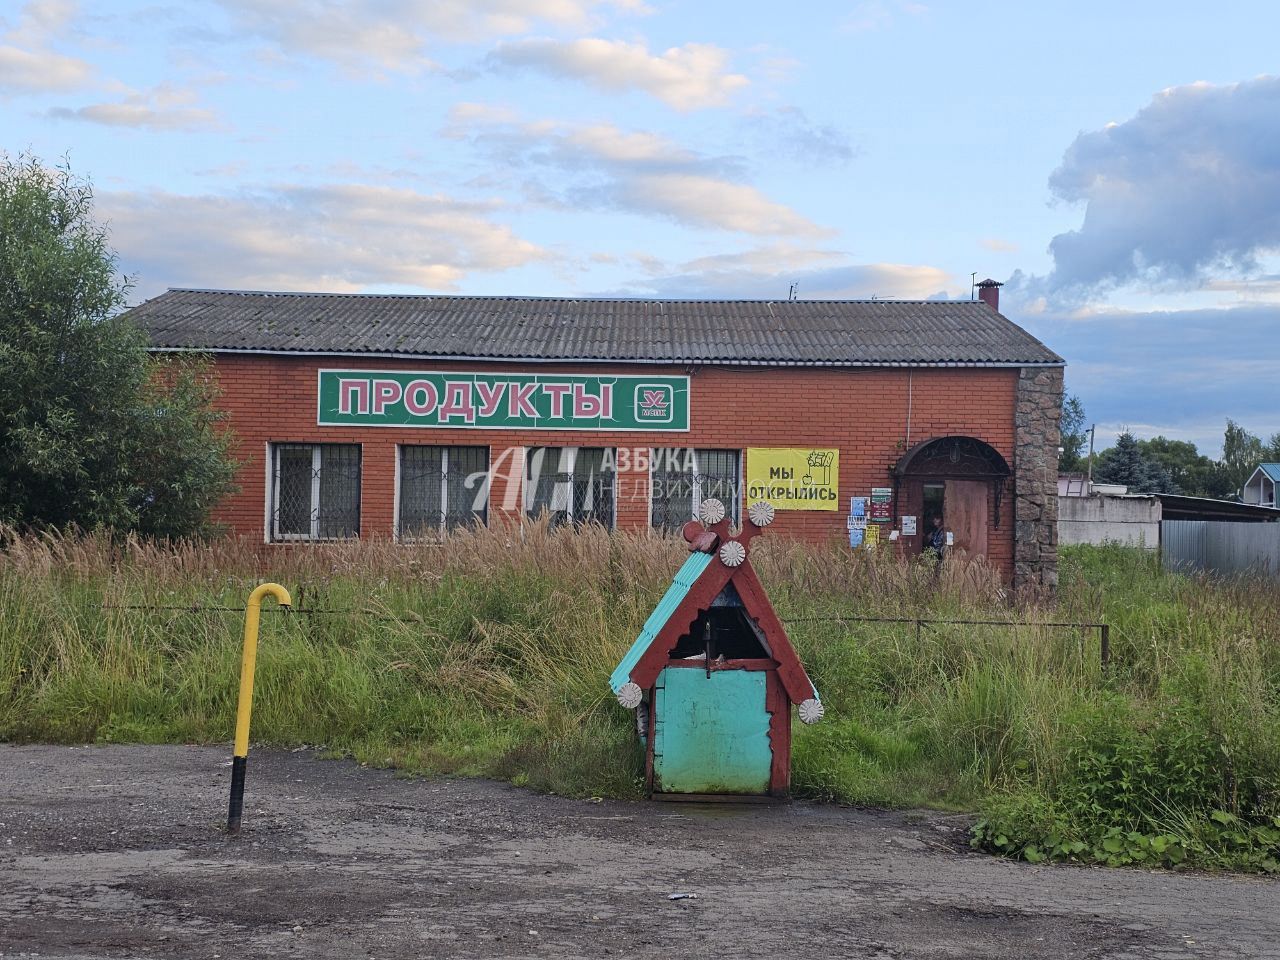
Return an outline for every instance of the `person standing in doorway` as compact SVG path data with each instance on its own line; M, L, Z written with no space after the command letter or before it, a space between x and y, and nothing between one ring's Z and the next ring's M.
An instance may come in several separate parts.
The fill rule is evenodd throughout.
M943 518L941 514L934 514L931 519L929 528L926 534L925 548L926 552L932 552L940 562L943 558L946 547L946 535L943 525Z

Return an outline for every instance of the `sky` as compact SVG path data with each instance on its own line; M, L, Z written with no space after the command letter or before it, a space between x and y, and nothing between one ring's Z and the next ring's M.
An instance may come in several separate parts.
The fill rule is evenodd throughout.
M1067 391L1079 396L1103 446L1120 430L1189 440L1216 456L1228 416L1264 438L1280 431L1280 9L1270 2L929 2L860 0L782 4L749 0L214 0L183 2L0 0L0 150L68 164L90 181L135 303L169 287L496 295L786 298L794 285L799 298L969 298L974 275L1003 281L1001 311L1067 358Z

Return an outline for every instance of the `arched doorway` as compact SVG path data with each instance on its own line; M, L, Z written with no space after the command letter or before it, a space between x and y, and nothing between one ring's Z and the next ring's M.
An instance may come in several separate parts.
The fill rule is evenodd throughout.
M934 516L942 517L943 529L952 533L955 547L973 557L991 557L991 533L1000 528L1003 493L1011 471L1003 456L985 441L966 436L947 436L925 440L910 448L893 467L896 512L900 516L917 516L917 533L903 538L908 551L919 552L924 548Z

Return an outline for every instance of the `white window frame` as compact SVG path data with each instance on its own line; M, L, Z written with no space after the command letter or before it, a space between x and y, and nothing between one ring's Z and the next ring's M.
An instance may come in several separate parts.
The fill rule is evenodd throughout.
M319 540L319 523L320 465L321 453L319 444L310 444L312 457L311 470L312 474L311 487L311 515L308 534L282 533L279 529L281 472L279 460L281 449L288 446L309 446L305 444L276 443L272 448L272 475L273 483L270 515L271 537L274 542Z
M654 478L657 472L658 462L658 450L663 449L678 449L691 451L694 458L694 473L691 479L691 492L690 519L695 519L698 514L698 508L705 498L703 494L701 465L698 459L699 449L711 452L732 452L736 455L734 484L737 503L733 505L726 504L726 515L733 519L735 512L740 521L743 504L743 470L744 450L725 447L708 447L704 448L688 447L678 448L674 447L662 448L650 448L649 491L649 527L655 530Z
M406 536L401 529L401 519L402 463L403 451L408 448L431 447L441 450L441 483L440 520L436 530L438 536L443 537L446 532L446 519L448 508L448 490L449 460L450 450L460 445L428 444L396 444L396 453L394 508L395 512L394 525L394 539L398 541L412 542L422 540L422 533L415 536ZM492 471L492 448L482 447L486 452L486 471ZM491 496L491 475L487 481L486 498ZM490 504L486 503L485 516L485 525L488 525Z
M599 449L612 454L613 474L610 531L617 528L618 493L617 448L608 446L577 445L560 447L539 445L525 447L521 476L523 509L523 516L531 519L534 491L529 476L529 465L532 452L540 449L546 451L560 451L559 472L574 476L578 454L581 449ZM566 520L571 524L575 522L572 489L572 480L569 480L570 488L567 498ZM542 466L545 467L545 453Z
M324 443L303 441L274 441L269 444L270 498L268 503L267 520L269 542L293 542L334 541L359 539L358 526L356 535L350 537L321 537L319 533L320 523L321 453ZM280 482L279 453L282 447L309 447L312 455L311 470L311 516L308 534L284 533L279 531ZM357 512L363 495L363 453L361 444L329 444L357 447L360 464L357 491Z

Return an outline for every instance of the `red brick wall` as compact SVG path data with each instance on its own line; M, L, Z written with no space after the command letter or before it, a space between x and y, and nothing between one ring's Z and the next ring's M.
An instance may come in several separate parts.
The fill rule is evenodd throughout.
M840 510L827 512L779 511L774 530L811 541L844 536L849 496L867 496L872 486L891 486L887 470L908 446L931 437L966 434L988 442L1013 465L1015 393L1019 370L959 368L906 370L885 368L702 368L691 376L691 430L683 433L476 430L453 428L356 428L316 426L318 368L531 371L530 365L396 361L224 354L216 358L224 405L238 440L238 456L247 461L238 478L241 490L219 509L218 518L239 533L261 537L265 533L267 444L271 442L353 442L363 444L361 536L391 536L393 529L396 444L404 443L488 445L495 466L506 449L535 445L629 447L680 446L747 449L751 446L840 448ZM619 475L617 526L637 529L648 524L648 478L646 472ZM656 374L683 375L683 368L619 364L537 364L535 372ZM1011 570L1013 521L1009 495L1005 497L999 529L989 530L991 560ZM503 502L504 483L494 483L493 511ZM899 514L919 513L918 505L902 502Z

